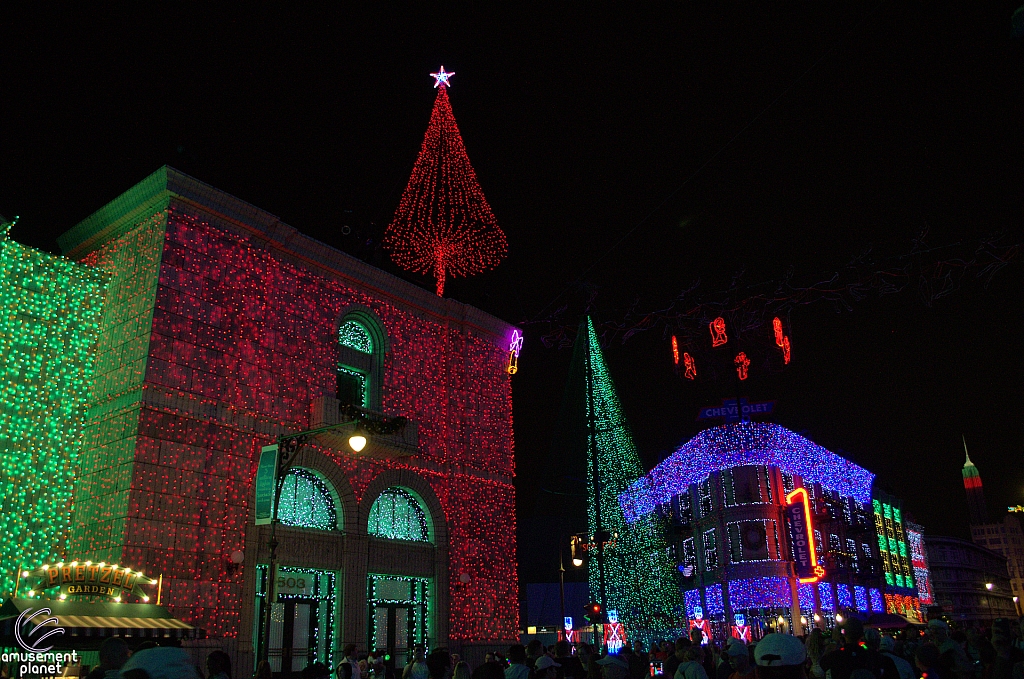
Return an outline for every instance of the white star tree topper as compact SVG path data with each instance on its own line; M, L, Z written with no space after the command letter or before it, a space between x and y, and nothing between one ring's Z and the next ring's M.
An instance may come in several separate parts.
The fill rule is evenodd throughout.
M430 76L435 77L435 82L434 87L435 89L440 86L447 87L451 86L450 85L449 77L456 75L454 72L445 72L443 65L442 65L438 73L430 73Z

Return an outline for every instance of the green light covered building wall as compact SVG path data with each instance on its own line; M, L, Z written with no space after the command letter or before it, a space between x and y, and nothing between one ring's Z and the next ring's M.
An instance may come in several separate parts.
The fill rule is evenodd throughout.
M107 276L93 268L22 245L9 239L10 224L1 224L0 233L0 445L0 592L13 593L17 568L40 565L63 557L69 526L73 487L78 466Z
M605 586L608 611L616 610L629 638L642 638L676 629L681 609L681 598L674 566L668 555L665 528L654 514L630 524L626 523L618 497L634 481L645 473L591 321L588 317L577 342L577 351L584 347L587 353L586 388L587 420L593 422L593 443L595 447L600 487L601 528L617 536L605 552ZM601 589L596 557L589 561L589 579L592 596L597 599ZM588 524L591 535L597 531L597 515L593 503L588 503ZM593 466L588 455L588 496L593 497Z

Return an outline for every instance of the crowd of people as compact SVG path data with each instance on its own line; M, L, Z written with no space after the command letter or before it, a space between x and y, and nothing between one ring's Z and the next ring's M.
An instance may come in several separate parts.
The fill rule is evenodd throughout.
M395 667L381 651L357 657L355 644L346 645L334 670L321 662L312 662L299 673L299 679L1024 679L1024 617L1016 625L999 618L987 629L952 630L943 620L931 620L925 630L910 628L891 634L864 627L861 621L851 616L830 633L816 628L803 637L772 633L749 645L735 638L722 645L707 641L696 628L690 637L655 642L648 649L627 642L617 654L603 654L587 643L571 645L563 640L547 648L539 640L513 645L503 652L489 652L476 668L442 647L428 653L423 646L416 646L407 665ZM204 668L195 665L186 650L146 642L132 651L123 638L105 639L99 650L99 663L85 679L234 679L229 655L217 649L208 655ZM270 665L261 660L252 679L273 679Z

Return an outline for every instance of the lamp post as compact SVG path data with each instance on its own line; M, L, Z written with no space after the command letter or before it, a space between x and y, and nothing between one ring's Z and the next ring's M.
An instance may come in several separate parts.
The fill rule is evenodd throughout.
M985 588L987 592L986 598L989 615L989 620L993 619L993 615L991 598L994 587L993 583L985 583Z
M370 418L362 410L352 405L340 407L340 413L344 421L339 423L291 434L277 436L275 440L278 447L278 454L271 515L269 547L270 551L265 592L262 643L260 659L269 662L269 651L271 612L276 580L278 539L276 533L280 497L283 489L284 477L294 464L299 448L313 437L332 430L355 424L355 429L347 441L353 452L360 452L366 446L368 434L390 435L403 430L407 422L405 417L383 418Z

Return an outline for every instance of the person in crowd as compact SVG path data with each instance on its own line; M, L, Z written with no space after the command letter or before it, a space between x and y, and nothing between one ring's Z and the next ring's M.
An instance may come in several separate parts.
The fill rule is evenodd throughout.
M685 660L685 650L690 646L690 642L688 638L682 637L677 640L673 646L674 652L664 660L663 672L666 677L674 677L677 669Z
M863 636L864 642L868 651L869 661L871 672L881 679L900 679L900 674L897 666L893 660L889 657L880 653L881 634L876 628L869 628L864 631Z
M87 679L118 679L120 670L131 654L127 644L122 637L111 637L104 640L101 644L98 651L99 665L87 674Z
M896 642L891 636L882 636L880 640L878 649L880 654L893 662L900 679L915 679L916 675L912 666L905 658L896 653Z
M497 655L493 653L489 653L485 656L485 662L475 669L472 674L472 679L504 679L504 666L502 662L496 659ZM490 656L490 660L486 659L487 656Z
M354 657L356 648L356 644L350 643L345 645L342 651L342 659L339 661L337 671L339 679L362 679L362 672Z
M208 679L231 679L231 663L229 655L221 650L215 650L208 654L206 661Z
M426 663L426 651L425 646L421 644L417 644L414 648L411 662L409 662L403 670L402 679L429 679L429 670Z
M716 679L727 679L734 671L730 660L729 651L730 647L738 643L742 645L745 653L747 652L746 645L742 643L739 639L733 638L728 638L718 657L718 662L716 668ZM753 663L748 663L751 667Z
M824 639L821 628L814 628L804 641L807 658L807 672L810 679L824 679L825 674L820 664L820 660L823 654Z
M426 659L430 679L451 679L452 667L451 656L448 650L444 648L437 648Z
M585 679L583 666L579 658L571 653L571 648L567 641L561 640L555 646L555 659L558 669L558 675L557 679Z
M540 657L544 655L544 647L542 643L538 638L534 637L526 646L527 658L526 665L532 670L534 670L536 662Z
M617 655L608 655L599 659L595 659L595 663L600 669L600 679L628 679L629 673L629 665L627 660Z
M831 679L850 679L853 672L860 669L868 670L877 679L882 679L879 654L868 649L861 644L864 632L863 624L857 617L847 616L842 623L840 641L837 649L825 654L820 660L820 665Z
M1024 652L1013 646L1012 631L1008 620L1001 618L993 622L991 630L992 637L990 645L992 649L992 659L987 679L1014 679L1014 673L1021 674L1015 670L1016 666L1024 662Z
M708 679L707 673L704 667L700 661L702 656L702 649L700 645L691 645L684 648L683 659L673 675L674 679Z
M932 642L927 642L918 646L915 655L915 662L916 666L920 672L920 679L949 679L943 675L941 667L941 654L937 645Z
M253 679L272 679L272 671L269 662L265 660L261 660L257 665L256 669L253 675Z
M508 654L510 665L506 668L504 673L505 679L531 679L530 674L530 668L527 664L527 655L526 648L520 644L516 644L509 647Z
M199 679L199 675L188 653L181 648L169 647L155 647L133 653L121 668L121 677L125 679Z
M748 647L742 642L738 640L734 640L726 648L723 656L730 665L731 672L726 679L754 679L755 670L751 660Z
M558 670L560 666L554 659L546 655L542 655L536 659L534 666L534 679L556 679Z
M754 647L755 671L755 679L806 679L805 663L806 659L806 651L804 645L799 638L787 634L771 633L762 638Z
M469 666L467 662L459 660L455 664L452 676L452 679L471 679L471 674Z
M963 647L950 637L950 630L948 624L940 619L929 620L927 628L929 640L939 649L940 659L938 669L943 675L943 679L973 679L974 671Z

